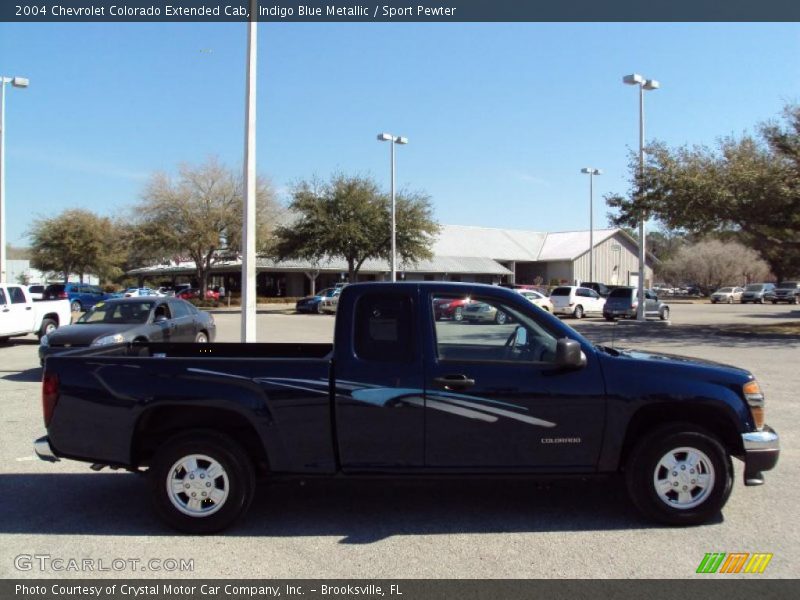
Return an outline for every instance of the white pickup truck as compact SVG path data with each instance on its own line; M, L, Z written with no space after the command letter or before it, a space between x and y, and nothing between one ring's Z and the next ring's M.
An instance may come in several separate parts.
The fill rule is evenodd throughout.
M14 284L0 283L0 343L5 343L9 337L23 336L32 333L37 334L40 338L62 325L68 325L71 321L71 313L69 300L34 301L25 286Z

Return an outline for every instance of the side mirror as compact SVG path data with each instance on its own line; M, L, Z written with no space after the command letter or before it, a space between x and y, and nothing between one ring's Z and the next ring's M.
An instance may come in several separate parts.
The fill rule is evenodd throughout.
M580 368L586 365L586 358L582 351L580 343L573 339L564 337L557 340L556 351L556 357L555 361L558 366L569 368Z
M523 347L527 346L527 329L521 326L517 326L515 333L515 341L514 343L515 347Z

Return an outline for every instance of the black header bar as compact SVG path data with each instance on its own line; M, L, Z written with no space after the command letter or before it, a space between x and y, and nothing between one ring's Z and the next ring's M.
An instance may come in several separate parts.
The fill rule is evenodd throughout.
M264 22L793 22L800 21L800 2L796 0L365 0L258 0L257 20ZM250 0L1 0L0 5L0 21L11 22L244 22L250 18Z

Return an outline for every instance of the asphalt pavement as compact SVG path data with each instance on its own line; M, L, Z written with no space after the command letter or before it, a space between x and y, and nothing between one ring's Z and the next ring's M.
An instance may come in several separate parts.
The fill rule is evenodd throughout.
M741 464L734 460L737 476L732 496L718 522L691 528L660 527L643 520L632 507L619 480L541 484L518 481L312 481L262 485L248 517L223 535L200 538L174 534L153 517L143 476L120 472L92 472L86 464L68 461L50 464L35 459L31 442L43 433L36 340L31 336L0 347L0 440L0 577L26 577L451 578L692 578L706 552L767 552L775 554L762 577L796 577L800 554L800 530L796 508L800 490L800 439L794 427L800 420L798 404L800 337L735 333L723 329L732 324L776 323L800 319L800 310L792 305L673 305L671 325L643 329L609 324L600 319L567 320L593 341L711 359L751 369L761 383L767 398L767 422L781 434L782 454L777 469L767 473L765 486L744 488ZM322 315L292 315L275 306L258 314L258 341L331 341L334 318ZM239 314L225 311L216 314L220 341L238 341ZM93 561L94 572L60 569L55 569L53 559ZM192 570L176 571L169 560L192 562Z

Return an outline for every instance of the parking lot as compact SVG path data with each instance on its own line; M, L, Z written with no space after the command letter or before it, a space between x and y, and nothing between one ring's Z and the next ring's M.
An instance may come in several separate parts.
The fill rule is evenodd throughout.
M707 552L767 552L775 554L763 577L795 577L800 556L800 532L796 506L800 491L800 456L795 426L800 420L797 393L800 388L800 337L758 328L800 320L797 306L681 304L672 305L672 325L642 328L631 324L612 324L596 318L567 321L595 342L694 356L748 368L757 376L767 397L767 422L781 434L782 454L777 470L767 473L764 487L743 487L740 462L734 461L738 477L722 518L709 525L684 529L655 526L638 516L619 481L538 483L494 480L482 482L313 481L262 485L248 517L224 535L201 538L175 535L154 519L142 475L90 470L87 464L74 462L44 463L34 457L31 441L43 434L36 339L31 336L0 347L0 400L2 404L2 465L0 469L0 577L157 577L492 578L678 578L691 577ZM192 573L134 568L98 572L18 570L18 555L40 555L63 558L106 560L194 559ZM258 341L331 341L334 318L322 315L296 315L281 307L269 307L258 314ZM215 314L220 342L238 341L239 313L221 311Z

